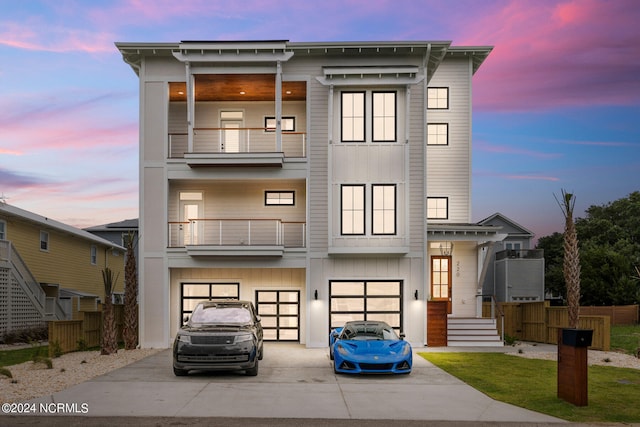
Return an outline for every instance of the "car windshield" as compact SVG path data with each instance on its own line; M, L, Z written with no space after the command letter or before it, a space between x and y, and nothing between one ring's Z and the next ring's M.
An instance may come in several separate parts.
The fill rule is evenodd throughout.
M229 323L242 324L250 323L252 320L251 312L245 307L236 305L216 305L210 306L198 305L192 315L190 321L191 323L206 324L225 324Z
M357 323L355 324L347 324L342 333L342 339L353 340L399 340L399 338L393 329L389 326L385 324L373 323L369 324L365 323Z

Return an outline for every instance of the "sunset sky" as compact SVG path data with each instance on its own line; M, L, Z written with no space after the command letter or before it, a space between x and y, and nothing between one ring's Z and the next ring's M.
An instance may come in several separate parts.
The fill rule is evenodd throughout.
M281 0L217 0L26 1L0 0L0 197L10 204L81 228L138 217L138 79L113 44L117 42L178 42L182 40L287 40L294 42L351 41L451 41L454 46L494 46L494 50L473 78L473 218L476 222L498 211L535 233L537 238L562 230L563 218L554 196L564 189L577 194L576 215L582 217L587 206L609 203L640 189L640 1L636 0Z

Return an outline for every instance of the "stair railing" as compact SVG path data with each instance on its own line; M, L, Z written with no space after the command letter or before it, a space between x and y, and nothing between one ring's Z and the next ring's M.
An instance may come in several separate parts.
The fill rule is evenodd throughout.
M476 297L480 299L479 305L482 307L485 298L490 298L491 307L490 305L491 312L489 316L493 319L497 320L497 316L500 316L500 333L502 342L504 342L504 320L505 316L504 312L502 308L498 303L494 294L478 294Z

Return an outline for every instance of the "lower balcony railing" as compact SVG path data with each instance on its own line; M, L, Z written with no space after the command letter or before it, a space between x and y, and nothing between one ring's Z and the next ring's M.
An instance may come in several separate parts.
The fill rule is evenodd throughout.
M264 246L281 246L287 248L306 248L305 238L306 234L306 222L288 222L277 219L198 219L182 222L168 222L169 247L202 246L245 246L249 247Z
M216 128L196 128L193 134L193 149L188 149L188 133L169 133L169 158L183 158L186 153L206 154L245 153L266 153L283 152L285 157L306 158L306 132L282 132L282 148L277 148L276 133L265 128L238 128L234 129Z

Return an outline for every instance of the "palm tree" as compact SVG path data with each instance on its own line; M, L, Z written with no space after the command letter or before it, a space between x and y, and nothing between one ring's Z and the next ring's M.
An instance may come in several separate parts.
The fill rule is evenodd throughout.
M103 315L102 346L101 351L101 355L109 355L117 353L118 344L117 343L117 333L115 323L114 311L112 301L112 293L114 285L117 280L117 274L115 279L112 270L107 267L101 271L102 273L105 291L105 301Z
M565 220L564 240L563 247L564 251L563 274L567 290L567 299L569 323L569 328L578 329L580 296L580 265L578 239L573 217L575 204L575 195L562 190L562 196L561 200L556 199L563 213Z
M137 299L138 287L136 261L135 252L136 236L134 232L129 232L126 244L127 253L126 253L125 276L125 292L123 336L125 349L129 350L136 349L138 342L138 312Z

